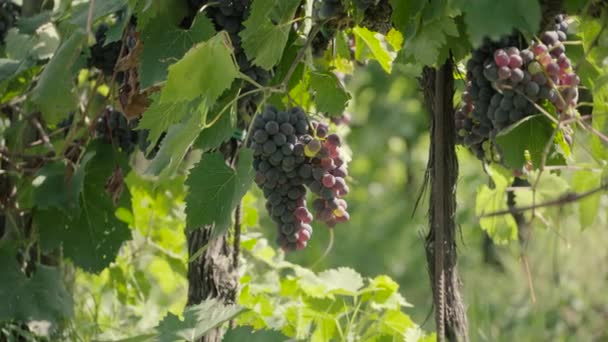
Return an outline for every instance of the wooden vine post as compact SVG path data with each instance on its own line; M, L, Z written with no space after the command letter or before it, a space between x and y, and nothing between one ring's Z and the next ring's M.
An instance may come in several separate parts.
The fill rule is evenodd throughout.
M434 300L437 341L468 341L468 326L464 304L460 292L460 282L456 267L457 258L455 237L456 233L455 215L456 203L455 192L458 173L458 163L455 150L455 133L453 99L453 61L449 59L437 69L426 67L423 73L422 83L426 105L431 115L431 142L429 151L428 176L430 184L429 229L425 245Z

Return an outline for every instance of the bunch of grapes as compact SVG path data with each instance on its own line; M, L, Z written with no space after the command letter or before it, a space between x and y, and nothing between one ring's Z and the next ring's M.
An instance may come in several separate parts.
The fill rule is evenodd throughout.
M254 152L254 168L256 172L255 180L267 200L266 207L273 221L277 224L278 232L277 244L287 251L305 248L312 234L311 224L313 217L307 207L305 186L320 197L314 201L313 205L320 219L332 228L337 222L345 222L349 217L346 211L346 202L340 198L348 192L348 187L344 181L347 171L339 150L340 140L336 134L327 135L328 129L327 125L320 123L309 123L305 113L299 108L294 108L281 112L269 105L254 121L250 145ZM314 136L310 134L310 125L314 128Z
M554 30L543 32L540 36L540 40L534 41L526 48L520 49L519 38L515 35L496 42L486 40L480 48L473 51L471 59L467 62L467 78L466 89L462 96L463 106L455 113L456 127L459 133L459 142L467 146L481 159L487 158L486 153L491 150L491 139L504 128L539 111L536 106L541 105L546 101L554 106L561 117L571 116L578 100L578 86L580 80L571 67L571 63L565 52L564 42L567 38L566 33L568 26L563 15L558 15L555 19Z
M15 26L15 24L20 15L20 7L16 4L10 1L2 0L4 1L0 1L0 44L4 44L4 39L9 29Z
M148 132L147 130L134 130L138 123L134 121L129 122L123 113L108 106L97 121L95 126L96 138L108 143L115 145L128 154L134 151L136 146L142 151L146 150L148 144L147 140Z
M352 24L343 5L341 0L318 0L314 2L313 9L313 16L318 23L324 23L321 29L313 39L311 46L312 46L312 51L314 56L322 56L335 36L338 30L351 26Z
M205 11L218 30L226 30L230 36L234 49L235 56L241 71L259 84L266 85L269 81L271 77L270 72L262 68L252 65L248 59L241 45L241 39L238 33L244 29L243 23L249 14L251 0L222 0L218 1L208 0L188 0L189 5L193 11L193 13L197 13L202 6L209 4L210 6ZM258 92L239 98L238 105L240 111L246 113L251 113L255 112L257 105L262 99L262 93ZM254 89L256 87L248 82L241 88L241 93L245 93Z
M301 140L305 145L304 151L308 162L301 171L306 177L306 184L311 191L319 197L313 201L313 207L318 219L330 227L334 227L337 223L349 221L349 214L346 210L348 204L341 198L349 192L345 179L347 175L347 166L339 151L341 144L341 140L339 136L335 134L328 134L328 126L320 122L312 125L315 137L308 135L303 136Z
M117 41L106 44L106 34L109 28L106 24L100 24L95 33L96 42L90 49L90 56L88 62L89 65L95 67L103 72L106 76L110 76L114 73L114 68L119 57L122 43L121 41Z
M389 0L356 0L355 2L358 9L363 11L364 15L360 25L369 29L372 31L384 34L388 33L392 27L391 17L392 13L392 7L389 2Z

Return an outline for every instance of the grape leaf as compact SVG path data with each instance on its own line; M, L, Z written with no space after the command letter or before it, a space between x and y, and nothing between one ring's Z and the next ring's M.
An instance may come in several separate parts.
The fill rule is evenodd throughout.
M159 99L159 94L155 94L151 96L152 103L143 115L138 125L138 129L149 129L148 139L151 143L148 147L148 152L153 149L161 135L168 130L171 125L178 123L194 110L194 102L177 102L161 103Z
M600 193L599 193L586 197L578 201L579 218L582 229L592 226L597 217L600 203ZM584 170L580 170L575 173L572 180L572 187L576 192L581 193L589 191L599 187L601 184L601 173L593 172Z
M529 151L533 166L537 168L541 166L545 147L551 138L553 131L553 124L545 115L537 114L526 118L510 126L499 133L496 137L496 142L502 154L504 166L514 169L520 169L526 164L525 151ZM565 164L564 157L556 151L555 146L552 146L547 157L547 165L561 165Z
M494 184L494 188L491 188L487 185L483 184L477 192L475 210L477 216L497 212L508 208L507 203L506 189L512 182L512 178L507 171L495 164L488 166L488 172ZM480 218L481 229L485 230L496 244L505 244L512 240L517 239L517 226L515 220L510 214Z
M55 323L63 321L73 315L73 309L72 298L66 289L62 273L58 268L37 264L33 275L29 278L22 273L16 261L16 252L6 245L0 248L0 271L3 280L0 284L0 321L13 320L47 320Z
M254 64L267 70L271 69L280 61L288 39L291 28L290 22L292 21L296 10L300 3L300 0L254 0L251 6L251 13L248 18L243 24L245 28L240 34L242 41L242 45L248 58L252 60Z
M158 335L158 340L162 342L171 342L184 340L189 341L195 341L199 339L212 329L233 318L243 311L243 308L237 305L226 305L215 299L207 299L199 304L192 306L186 307L183 314L184 319L182 321L176 316L171 313L167 314L157 327Z
M599 115L594 115L593 117L592 126L596 131L605 133L608 132L608 121L605 114L608 113L608 85L601 88L594 87L593 100L593 114L599 113ZM608 143L604 142L597 134L592 134L591 139L591 150L594 157L603 160L608 160Z
M311 297L320 298L328 297L332 299L334 294L353 296L357 294L359 290L363 287L363 279L360 274L350 268L343 267L327 270L316 275L311 271L304 268L296 267L296 274L300 277L299 282L301 289Z
M31 94L31 101L41 110L42 115L46 122L53 125L62 120L64 116L76 106L77 100L73 85L74 66L76 62L81 56L81 52L86 40L86 33L82 30L76 30L59 48L42 73L39 80Z
M356 27L352 30L356 37L362 41L364 45L368 48L374 57L386 72L390 74L392 66L391 65L393 58L386 49L379 39L377 33L371 31L366 28L362 27Z
M53 207L67 207L67 197L65 183L66 168L63 162L56 162L48 163L38 170L32 182L33 192L32 190L33 203L42 209Z
M137 18L137 26L139 31L141 31L155 18L161 15L165 17L168 20L164 24L173 26L178 25L188 13L188 2L169 0L149 0L145 1L137 1L134 7L134 11Z
M75 5L72 11L72 17L67 21L70 23L84 29L86 27L88 19L90 13L92 21L93 22L100 18L119 11L127 5L127 0L104 0L102 1L95 1L94 3L86 2ZM90 9L90 5L94 5L92 9Z
M195 111L184 121L171 126L168 130L166 135L163 139L162 143L158 152L148 167L146 168L145 173L149 175L159 176L163 179L171 178L174 175L189 149L192 144L198 136L203 128L203 122L207 114L199 108Z
M394 0L389 0L393 9L391 18L394 25L402 34L404 39L411 39L416 33L422 12L422 11L427 3L425 0L414 0L410 1Z
M190 101L200 98L203 103L210 107L225 90L229 88L231 84L238 74L238 67L235 62L227 33L223 31L208 40L198 44L188 51L181 60L170 66L167 82L161 94L160 101L164 103Z
M276 331L263 329L261 330L256 330L248 325L246 326L240 326L236 328L228 330L221 341L226 342L240 342L244 341L251 342L280 342L285 341L285 336L280 333Z
M254 173L252 165L253 155L251 149L244 149L239 153L236 170L227 166L223 156L220 152L204 154L200 161L191 171L186 183L189 188L186 198L187 229L192 230L207 225L214 225L214 233L219 234L225 231L231 224L233 210L250 187L254 177Z
M200 134L194 144L195 147L204 151L215 148L232 136L233 132L235 131L237 114L236 101L234 101L239 92L239 88L237 83L235 83L230 91L222 95L210 113L214 115L208 115L207 120L207 126L219 115L221 116L213 125L204 129ZM220 112L226 108L225 113Z
M325 112L331 116L340 116L344 111L350 98L350 94L346 92L339 80L332 72L313 72L310 76L310 87L315 92L314 99L317 111Z
M168 19L166 14L160 14L156 17L152 19L141 33L141 38L143 42L143 50L140 61L139 74L140 87L144 89L156 84L165 80L167 76L167 68L177 60L181 59L184 54L194 45L210 38L215 34L215 30L210 20L205 14L201 12L195 18L191 28L185 31L177 26L167 26Z
M538 1L520 0L503 1L487 0L456 0L455 5L461 9L465 16L465 20L469 37L474 46L480 46L484 37L489 37L493 39L498 39L502 36L511 33L515 29L534 34L538 31L541 17L541 10Z
M95 156L87 163L84 179L84 186L80 199L81 210L68 215L56 208L35 211L34 222L40 235L41 247L45 250L53 250L61 245L64 255L69 258L78 266L90 272L100 272L114 259L123 242L131 236L127 224L117 218L115 214L116 208L110 197L104 190L107 181L116 166L121 166L124 175L128 170L128 163L124 155L117 154L109 144L98 143L90 146L91 150L95 151ZM122 207L129 207L129 197L128 190L124 189L118 203Z
M433 65L439 62L439 58L441 50L447 42L447 36L458 37L458 29L454 19L446 15L443 15L423 23L418 30L417 33L410 38L405 40L403 48L399 53L397 59L401 63L407 63L411 62L423 65Z

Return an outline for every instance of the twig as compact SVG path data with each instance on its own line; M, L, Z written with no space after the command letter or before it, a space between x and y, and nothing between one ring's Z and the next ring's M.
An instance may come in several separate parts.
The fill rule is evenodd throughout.
M51 152L55 152L53 146L50 141L49 137L42 126L39 121L35 116L31 120L34 126L37 130L41 136L42 140L44 144Z
M599 192L604 191L608 189L608 183L591 190L579 194L575 193L568 193L556 199L540 203L527 206L519 207L514 207L510 209L506 210L502 210L481 215L479 218L484 218L505 215L513 213L522 212L535 209L547 207L572 203L593 195Z
M234 213L235 219L233 249L233 267L235 271L238 270L239 263L240 249L241 231L242 209L242 200L237 206Z
M95 4L95 0L90 0L87 17L86 28L86 32L88 37L91 33L91 29L93 16L93 11Z
M314 26L311 30L304 44L294 59L284 78L281 83L282 87L286 87L297 66L301 60L304 56L308 47L312 42L317 33L319 32L324 22Z

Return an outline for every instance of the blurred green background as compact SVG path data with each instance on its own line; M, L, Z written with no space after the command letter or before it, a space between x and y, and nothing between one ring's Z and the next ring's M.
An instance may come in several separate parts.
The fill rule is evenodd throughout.
M352 220L335 228L333 245L327 256L322 258L330 240L328 228L316 226L308 249L287 255L288 260L317 271L340 266L352 267L367 278L386 273L400 284L400 293L415 306L406 312L427 331L433 331L432 301L423 246L427 219L427 196L423 196L416 211L416 201L422 190L429 144L427 115L423 108L417 81L404 70L396 70L389 76L375 62L347 77L346 83L353 96L349 110L352 123L337 128L346 138L352 157L349 167L351 192L347 197ZM474 214L476 189L489 181L480 163L465 150L459 148L460 175L458 183L459 266L472 341L608 341L608 231L606 227L606 198L595 226L581 232L575 205L551 210L548 227L534 224L529 240L523 245L494 246L488 244ZM133 240L124 246L116 263L96 277L76 271L74 286L78 319L74 324L74 333L79 339L95 336L108 339L142 331L153 326L169 311L180 314L186 298L183 197L182 178L153 189L150 184L130 175L129 186L133 194ZM250 232L261 232L273 242L275 228L266 216L258 191L254 190L245 197L245 227ZM528 260L529 272L525 271L523 260Z

